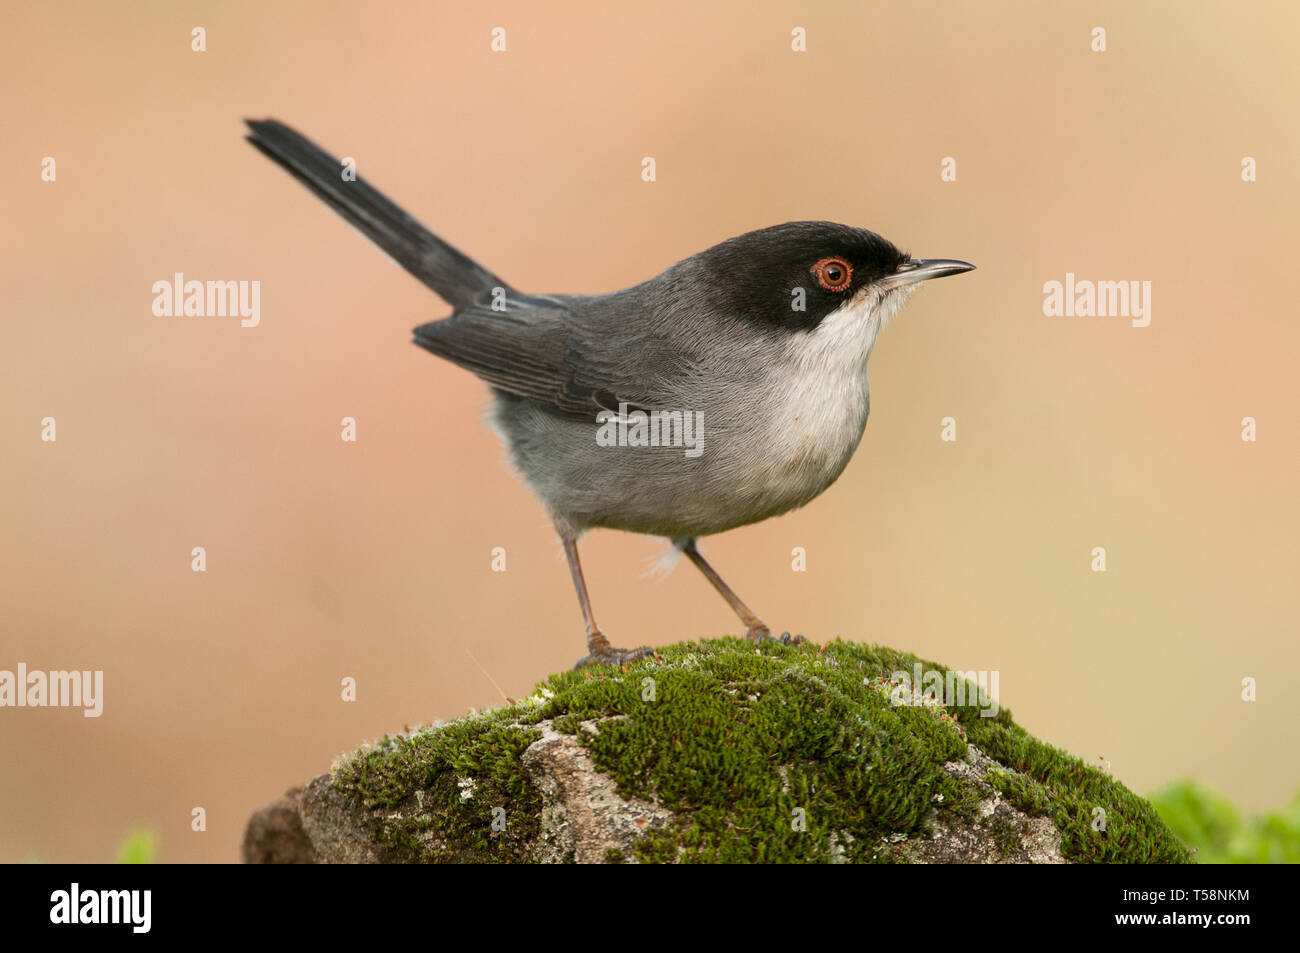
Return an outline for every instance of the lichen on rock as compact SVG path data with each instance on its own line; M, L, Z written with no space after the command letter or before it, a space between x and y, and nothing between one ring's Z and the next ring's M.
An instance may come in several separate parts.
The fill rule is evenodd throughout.
M836 641L825 646L766 644L758 648L738 638L675 645L621 669L599 667L553 675L521 702L365 745L290 797L302 819L300 860L353 862L1188 862L1190 858L1149 804L1097 769L1032 737L1002 707L994 716L972 688L968 704L898 704L896 672L948 670L894 649ZM245 844L246 860L292 856L283 843L285 800L253 816ZM260 849L255 831L272 829L263 813L276 810L276 850Z

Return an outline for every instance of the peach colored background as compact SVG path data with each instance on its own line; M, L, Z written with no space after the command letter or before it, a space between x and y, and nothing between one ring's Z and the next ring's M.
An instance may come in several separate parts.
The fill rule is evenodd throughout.
M233 861L248 813L369 737L501 700L469 653L515 698L582 652L578 606L548 522L481 423L486 387L407 342L410 328L448 309L242 140L241 116L277 116L321 142L440 233L527 291L602 292L629 285L729 235L789 219L828 218L875 229L920 256L968 258L979 271L925 288L883 334L872 361L872 418L857 456L837 485L805 510L705 542L721 571L776 629L886 643L959 667L1000 670L1002 700L1029 730L1090 760L1101 756L1138 792L1192 774L1253 809L1281 805L1300 785L1297 437L1297 46L1300 18L1294 3L572 4L7 4L0 11L2 345L0 355L0 668L104 668L105 714L95 721L69 710L0 710L0 859L106 860L133 825L156 826L163 860ZM659 541L597 532L583 548L597 613L616 643L658 643L736 631L729 609L687 565L659 584L642 575ZM262 326L243 330L236 319L153 317L151 283L179 271L192 278L262 281ZM1041 286L1070 270L1082 278L1153 281L1153 322L1044 318ZM1094 545L1108 547L1109 573L1088 571ZM1259 182L1240 182L1241 156L1258 158ZM507 547L509 572L489 572L491 547ZM1243 676L1259 678L1259 702L1238 700ZM360 421L356 445L339 441L342 416ZM1108 27L1109 52L1089 52L1094 25ZM1259 419L1259 443L1239 440L1244 415ZM958 443L939 442L943 416L958 418ZM940 182L940 158L957 157L958 182ZM194 545L208 548L207 574L189 571ZM807 547L808 573L790 571L791 547ZM339 701L342 676L358 679L359 701ZM507 27L508 53L488 51L495 25ZM658 182L639 180L643 155L658 158ZM808 53L789 50L794 25L808 28ZM190 52L192 26L207 27L207 53ZM57 444L39 441L44 416L58 418ZM207 833L189 831L192 806L207 808ZM57 183L39 180L44 155L57 159Z

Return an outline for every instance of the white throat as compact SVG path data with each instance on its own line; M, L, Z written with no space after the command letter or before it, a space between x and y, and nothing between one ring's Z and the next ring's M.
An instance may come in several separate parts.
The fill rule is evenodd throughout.
M839 308L827 315L813 331L806 335L795 335L791 354L810 373L833 377L856 374L865 375L867 363L880 330L898 311L917 286L908 285L883 292L868 286Z
M785 345L781 370L768 379L769 414L763 439L766 452L778 473L774 478L786 493L794 489L801 503L822 490L841 472L861 439L869 411L867 364L878 333L908 297L911 287L882 292L868 288L824 318L813 332L794 332Z

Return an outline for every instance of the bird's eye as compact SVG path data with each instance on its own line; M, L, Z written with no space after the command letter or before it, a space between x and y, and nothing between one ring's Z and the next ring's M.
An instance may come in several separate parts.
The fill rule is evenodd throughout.
M851 282L851 266L844 260L837 257L828 257L819 261L812 267L811 271L821 287L826 290L836 292L845 290Z

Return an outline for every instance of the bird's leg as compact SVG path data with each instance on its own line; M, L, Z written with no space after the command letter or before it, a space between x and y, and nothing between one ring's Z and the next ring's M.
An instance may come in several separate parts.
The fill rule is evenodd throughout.
M633 649L621 649L613 647L595 622L579 558L576 540L562 535L563 545L581 607L585 623L588 654L577 661L575 669L591 664L600 663L620 665L650 655L653 650L648 647Z
M775 639L785 644L793 644L806 641L802 636L791 637L787 632L778 638L772 635L769 629L748 607L726 583L700 552L694 539L674 541L723 597L737 614L746 627L745 638L752 642L759 642L765 639Z

